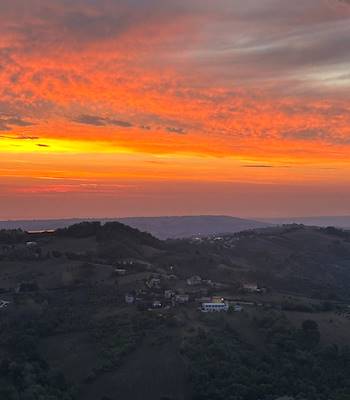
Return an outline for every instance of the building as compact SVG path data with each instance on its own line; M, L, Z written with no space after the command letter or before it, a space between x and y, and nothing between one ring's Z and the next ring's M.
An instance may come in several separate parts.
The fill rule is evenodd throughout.
M260 291L259 287L257 283L244 283L243 285L243 289L248 292L258 292Z
M126 275L126 271L127 273L126 269L116 268L115 271L116 274L120 276L122 276Z
M167 299L171 299L175 294L176 293L172 290L165 290L164 293L164 298Z
M36 247L38 245L37 242L33 241L28 241L27 243L26 241L26 246L30 248Z
M125 302L128 304L133 304L135 301L135 296L131 293L129 293L125 295Z
M213 296L211 300L212 303L224 303L224 298L220 296Z
M200 285L202 282L202 280L200 276L193 276L187 279L187 283L189 286Z
M162 307L162 303L160 301L156 300L154 300L152 304L152 307L155 308L160 308Z
M187 294L179 294L175 296L175 299L176 303L183 304L188 303L189 301L189 295Z
M150 289L154 288L156 289L160 289L160 285L161 281L159 278L151 278L150 280L146 282L146 284Z
M207 313L208 312L227 312L229 308L229 305L226 303L202 303L201 310L201 312Z

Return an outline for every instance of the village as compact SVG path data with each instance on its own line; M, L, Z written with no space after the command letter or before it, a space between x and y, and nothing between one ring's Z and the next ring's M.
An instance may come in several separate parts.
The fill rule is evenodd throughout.
M262 304L238 298L228 294L231 290L230 285L219 282L214 282L209 279L205 279L198 275L194 275L185 279L181 279L173 273L168 274L151 272L148 276L143 274L137 275L129 275L127 268L116 268L115 272L118 276L118 283L121 291L124 292L124 300L127 305L134 305L140 310L150 310L168 309L183 306L195 305L196 309L201 312L241 312L244 305L249 306L254 306L258 304ZM246 295L249 294L261 294L266 292L266 288L260 288L257 283L241 283L237 293ZM136 261L124 261L124 265L132 265ZM168 269L173 272L175 267L172 266ZM131 290L127 290L130 286L134 286Z
M348 319L350 310L347 303L334 302L325 306L324 302L277 288L267 287L256 280L239 275L234 279L224 279L221 273L208 274L211 270L205 268L181 265L160 259L154 262L134 257L122 258L112 261L97 255L91 256L86 249L87 241L82 240L80 245L69 251L61 251L57 238L54 247L44 235L31 235L30 239L21 243L1 246L0 251L4 267L0 287L2 295L0 309L5 310L18 299L25 302L37 292L46 297L51 292L64 293L68 290L78 290L88 293L81 301L120 307L126 306L144 312L175 310L180 307L187 308L203 313L231 312L238 313L254 309L259 313L262 308L279 310L308 312L319 311L327 311L329 307L336 308ZM227 246L232 246L240 240L240 235L232 236L215 236L201 241L222 242ZM53 294L54 302L59 300ZM18 264L14 269L13 260Z

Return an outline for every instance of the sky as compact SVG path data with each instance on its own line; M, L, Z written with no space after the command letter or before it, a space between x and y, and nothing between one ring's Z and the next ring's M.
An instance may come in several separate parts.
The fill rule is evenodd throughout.
M350 1L339 0L0 0L0 219L35 219L43 218L223 214L246 217L350 215Z

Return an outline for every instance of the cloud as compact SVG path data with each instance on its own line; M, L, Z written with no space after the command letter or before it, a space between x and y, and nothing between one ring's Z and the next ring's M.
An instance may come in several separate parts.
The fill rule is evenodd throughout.
M36 146L45 148L49 148L50 146L50 145L39 143L37 144L36 145Z
M307 140L324 139L328 137L328 138L333 136L331 134L326 132L321 129L313 128L308 129L292 130L283 133L282 136L288 139Z
M106 118L94 115L89 115L85 114L77 117L78 118L73 119L74 122L82 124L91 125L99 127L108 126L117 126L126 128L130 128L134 125L127 121L115 120L117 119Z
M4 131L3 132L7 131L11 131L11 127L8 126L5 121L1 121L0 119L0 131Z
M17 136L12 136L6 135L8 136L2 135L0 135L0 138L7 139L24 140L37 140L40 138L36 136L27 136L23 135Z
M20 135L22 136L18 136L14 139L21 140L36 140L41 139L37 136L28 136Z
M264 168L262 169L269 168L290 168L290 166L288 165L278 165L260 164L246 164L241 166L244 168Z
M5 121L9 124L9 125L22 127L26 127L33 126L34 124L33 122L27 121L20 118L10 118Z
M186 134L186 132L184 128L176 127L168 127L166 128L169 133L184 134Z
M123 127L129 128L133 126L130 122L118 120L112 119L106 119L107 124L110 125L118 126Z
M103 141L105 147L118 145L138 151L199 151L199 146L205 154L238 153L262 153L268 141L288 140L288 150L276 145L271 151L283 153L292 152L293 141L324 142L345 143L350 121L347 93L350 83L348 72L350 64L350 10L335 0L314 0L290 2L283 0L126 0L26 0L0 1L0 97L0 110L13 118L0 119L0 128L4 133L16 127L29 127L36 122L33 135L61 140ZM122 138L111 137L108 127L124 129ZM170 133L163 140L159 140L161 131ZM141 140L135 140L134 133L138 129ZM199 145L192 140L192 134L197 136ZM75 123L85 125L83 129L77 129ZM67 121L67 115L75 117Z
M78 123L83 124L97 126L104 126L106 125L105 120L104 118L98 116L88 115L84 115L86 114L76 117L78 118L73 119L73 121Z
M18 117L14 117L0 116L0 131L11 131L13 127L28 127L34 125L32 122L24 120L24 119Z
M272 168L275 166L262 164L253 165L247 164L249 165L244 165L241 167L248 168Z

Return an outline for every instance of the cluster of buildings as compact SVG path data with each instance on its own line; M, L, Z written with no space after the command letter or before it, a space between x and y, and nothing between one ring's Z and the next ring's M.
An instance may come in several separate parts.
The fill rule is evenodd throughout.
M201 312L218 312L222 311L226 312L230 309L237 312L242 310L241 305L230 303L221 297L215 296L208 296L208 290L202 286L209 283L198 276L192 276L186 280L187 289L181 288L176 289L162 286L161 278L157 277L152 277L146 281L144 289L133 290L125 294L125 303L130 305L135 304L138 308L142 310L159 309L163 308L167 309L181 305L185 305L189 303L197 303Z
M126 294L125 295L125 303L130 305L131 304L137 305L139 309L154 309L176 307L174 306L189 303L191 299L189 294L181 293L177 293L176 291L170 290L164 290L164 293L155 293L145 290L140 290L132 291Z
M237 303L234 304L222 298L219 300L215 297L210 297L191 299L189 294L177 294L170 290L166 290L164 293L163 299L152 298L145 293L138 291L125 294L125 302L130 305L135 304L141 310L159 309L163 308L168 309L175 306L187 304L191 302L199 303L199 310L204 313L213 312L226 312L230 309L235 312L241 312L243 309L241 305Z

